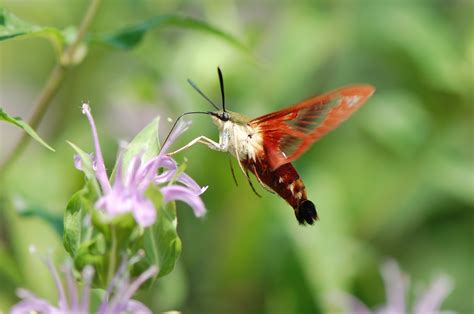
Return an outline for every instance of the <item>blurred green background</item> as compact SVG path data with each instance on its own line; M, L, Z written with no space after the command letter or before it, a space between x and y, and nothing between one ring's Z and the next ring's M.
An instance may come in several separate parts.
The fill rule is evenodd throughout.
M239 187L234 186L226 155L197 146L178 156L178 161L188 158L188 173L210 189L203 196L209 214L199 221L185 205L179 204L179 229L183 243L182 257L172 274L162 279L156 289L140 293L139 297L156 312L176 309L188 313L327 313L335 310L328 297L334 291L348 291L372 307L386 300L378 267L386 257L393 257L415 283L415 295L441 272L452 276L455 288L442 307L464 313L473 313L474 168L473 129L474 52L473 1L441 1L177 1L126 0L103 2L90 30L109 33L159 14L175 13L196 17L233 35L249 47L251 56L208 33L171 27L154 30L134 50L124 51L97 44L90 46L86 59L69 73L38 132L58 150L54 154L33 142L10 170L1 190L14 199L47 209L50 213L61 216L69 197L83 185L83 175L73 168L72 150L65 141L69 140L92 152L90 129L79 108L81 100L90 100L96 118L107 164L112 168L120 139L129 140L156 115L174 118L183 111L211 109L185 81L191 77L213 100L220 101L216 66L223 68L229 109L256 117L333 88L354 83L370 83L378 88L374 96L351 119L312 147L295 165L307 186L309 198L316 203L321 220L313 227L298 227L291 208L281 199L260 189L264 197L257 198L238 173ZM12 206L2 207L0 213L0 312L17 301L13 290L23 286L55 301L56 295L45 267L28 253L28 245L35 244L42 252L52 249L58 262L65 260L61 240L50 226L40 219L20 217ZM55 61L54 49L43 39L5 41L0 44L0 104L8 113L26 118ZM89 2L52 0L23 1L0 1L0 5L24 20L60 28L78 24ZM202 134L217 140L218 132L208 117L194 116L192 128L180 139L182 144ZM20 134L19 129L0 123L0 158L5 158ZM171 124L162 118L161 135L165 135Z

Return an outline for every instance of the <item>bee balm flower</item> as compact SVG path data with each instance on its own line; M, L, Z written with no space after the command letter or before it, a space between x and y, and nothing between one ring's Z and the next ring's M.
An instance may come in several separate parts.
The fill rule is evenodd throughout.
M412 311L408 311L406 301L406 291L408 282L395 261L390 260L382 265L382 276L384 281L387 298L386 304L379 307L375 310L371 310L356 298L348 294L337 294L334 299L339 305L343 304L346 308L345 313L352 314L402 314L406 313L423 314L428 314L446 313L440 310L441 304L452 289L452 284L450 279L445 275L438 278L431 285L416 301Z
M94 312L90 303L91 295L91 287L94 271L91 266L86 266L81 274L82 280L82 289L79 288L74 279L71 263L66 263L62 269L65 280L62 281L57 270L48 256L46 263L53 278L58 294L58 306L53 305L46 300L38 297L29 291L22 289L18 289L17 294L22 300L11 308L11 314L27 314L32 313L55 314L85 314ZM152 313L145 305L138 301L132 299L133 295L143 283L154 276L158 271L157 266L152 266L146 270L134 280L131 281L127 272L127 267L141 257L137 257L128 260L124 258L117 272L112 279L107 290L103 296L99 307L96 312L100 314L119 313L148 314Z
M86 115L91 127L95 150L94 167L95 175L103 193L95 203L95 207L102 210L107 215L111 217L126 213L131 213L138 224L143 227L148 227L156 222L156 210L151 200L147 197L145 192L152 185L159 188L163 196L164 202L179 200L188 204L194 211L195 215L199 217L205 214L205 207L200 196L208 187L201 187L187 174L179 172L176 162L170 157L165 154L172 142L188 128L189 122L180 122L170 135L167 142L163 146L159 154L147 161L143 161L143 153L138 153L132 157L124 171L122 158L118 157L117 168L114 182L110 182L107 176L96 128L89 105L85 102L82 107L82 112ZM81 171L80 163L76 161L76 167ZM157 173L162 170L160 174Z

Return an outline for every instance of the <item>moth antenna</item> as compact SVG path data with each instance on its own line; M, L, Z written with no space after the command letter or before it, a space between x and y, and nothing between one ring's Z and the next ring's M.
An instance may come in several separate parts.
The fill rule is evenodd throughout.
M212 112L198 111L194 111L190 112L186 112L182 114L177 118L176 119L171 128L165 139L162 144L161 146L162 148L167 141L168 141L169 137L176 126L178 122L183 116L191 114L203 114L210 115L211 113ZM161 147L160 149L160 154L161 152Z
M224 112L226 112L225 103L225 98L224 85L222 72L219 66L217 69L218 70L218 74L220 86L221 91L222 103L222 107Z
M204 94L196 85L192 80L189 79L187 80L190 85L204 98L212 105L215 109L220 110L220 108Z

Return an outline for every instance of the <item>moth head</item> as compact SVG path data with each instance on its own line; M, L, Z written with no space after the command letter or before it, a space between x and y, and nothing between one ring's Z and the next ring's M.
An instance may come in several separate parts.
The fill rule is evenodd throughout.
M229 112L221 110L219 111L210 112L210 114L212 117L214 123L218 126L222 126L228 121L231 119Z

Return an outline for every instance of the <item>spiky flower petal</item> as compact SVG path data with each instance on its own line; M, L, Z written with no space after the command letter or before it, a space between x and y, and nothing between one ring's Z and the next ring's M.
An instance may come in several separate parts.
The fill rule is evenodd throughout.
M46 262L54 281L58 294L58 306L53 305L48 301L37 296L25 289L18 289L17 294L22 300L11 308L10 314L28 314L32 313L55 314L86 314L94 311L90 303L91 297L91 286L94 273L93 267L88 265L83 269L82 276L82 292L79 294L80 289L74 278L71 264L67 263L63 266L62 270L65 280L61 280L58 271L52 262L50 257L47 257ZM144 272L135 280L131 281L127 272L127 268L133 262L133 258L129 260L124 258L121 265L109 284L109 288L104 295L98 311L100 314L120 313L147 314L152 312L142 303L132 299L133 295L143 283L154 276L158 271L157 266L152 266Z
M201 187L188 175L179 171L176 162L169 156L165 154L171 143L189 127L190 122L179 122L171 134L158 155L147 161L143 161L143 153L138 153L132 157L124 172L122 158L118 157L115 180L112 184L107 177L96 127L88 103L83 103L82 112L86 115L91 127L95 150L93 162L95 175L103 193L95 203L95 207L102 210L107 216L112 217L126 213L131 213L138 224L144 228L153 225L156 220L156 210L153 203L145 194L151 184L161 189L165 202L179 200L185 202L194 210L195 215L199 217L205 214L205 207L200 196L208 187ZM82 170L80 159L76 155L75 160L76 169Z
M379 306L376 310L371 310L364 304L352 295L345 293L337 293L333 299L336 304L345 308L345 313L356 314L402 314L406 313L421 314L432 314L445 313L445 311L441 311L440 308L442 302L452 290L452 283L448 276L443 275L436 279L432 285L427 289L415 303L412 311L407 311L406 293L408 286L408 278L401 272L397 263L393 260L389 260L382 265L381 271L384 282L386 294L386 304Z

